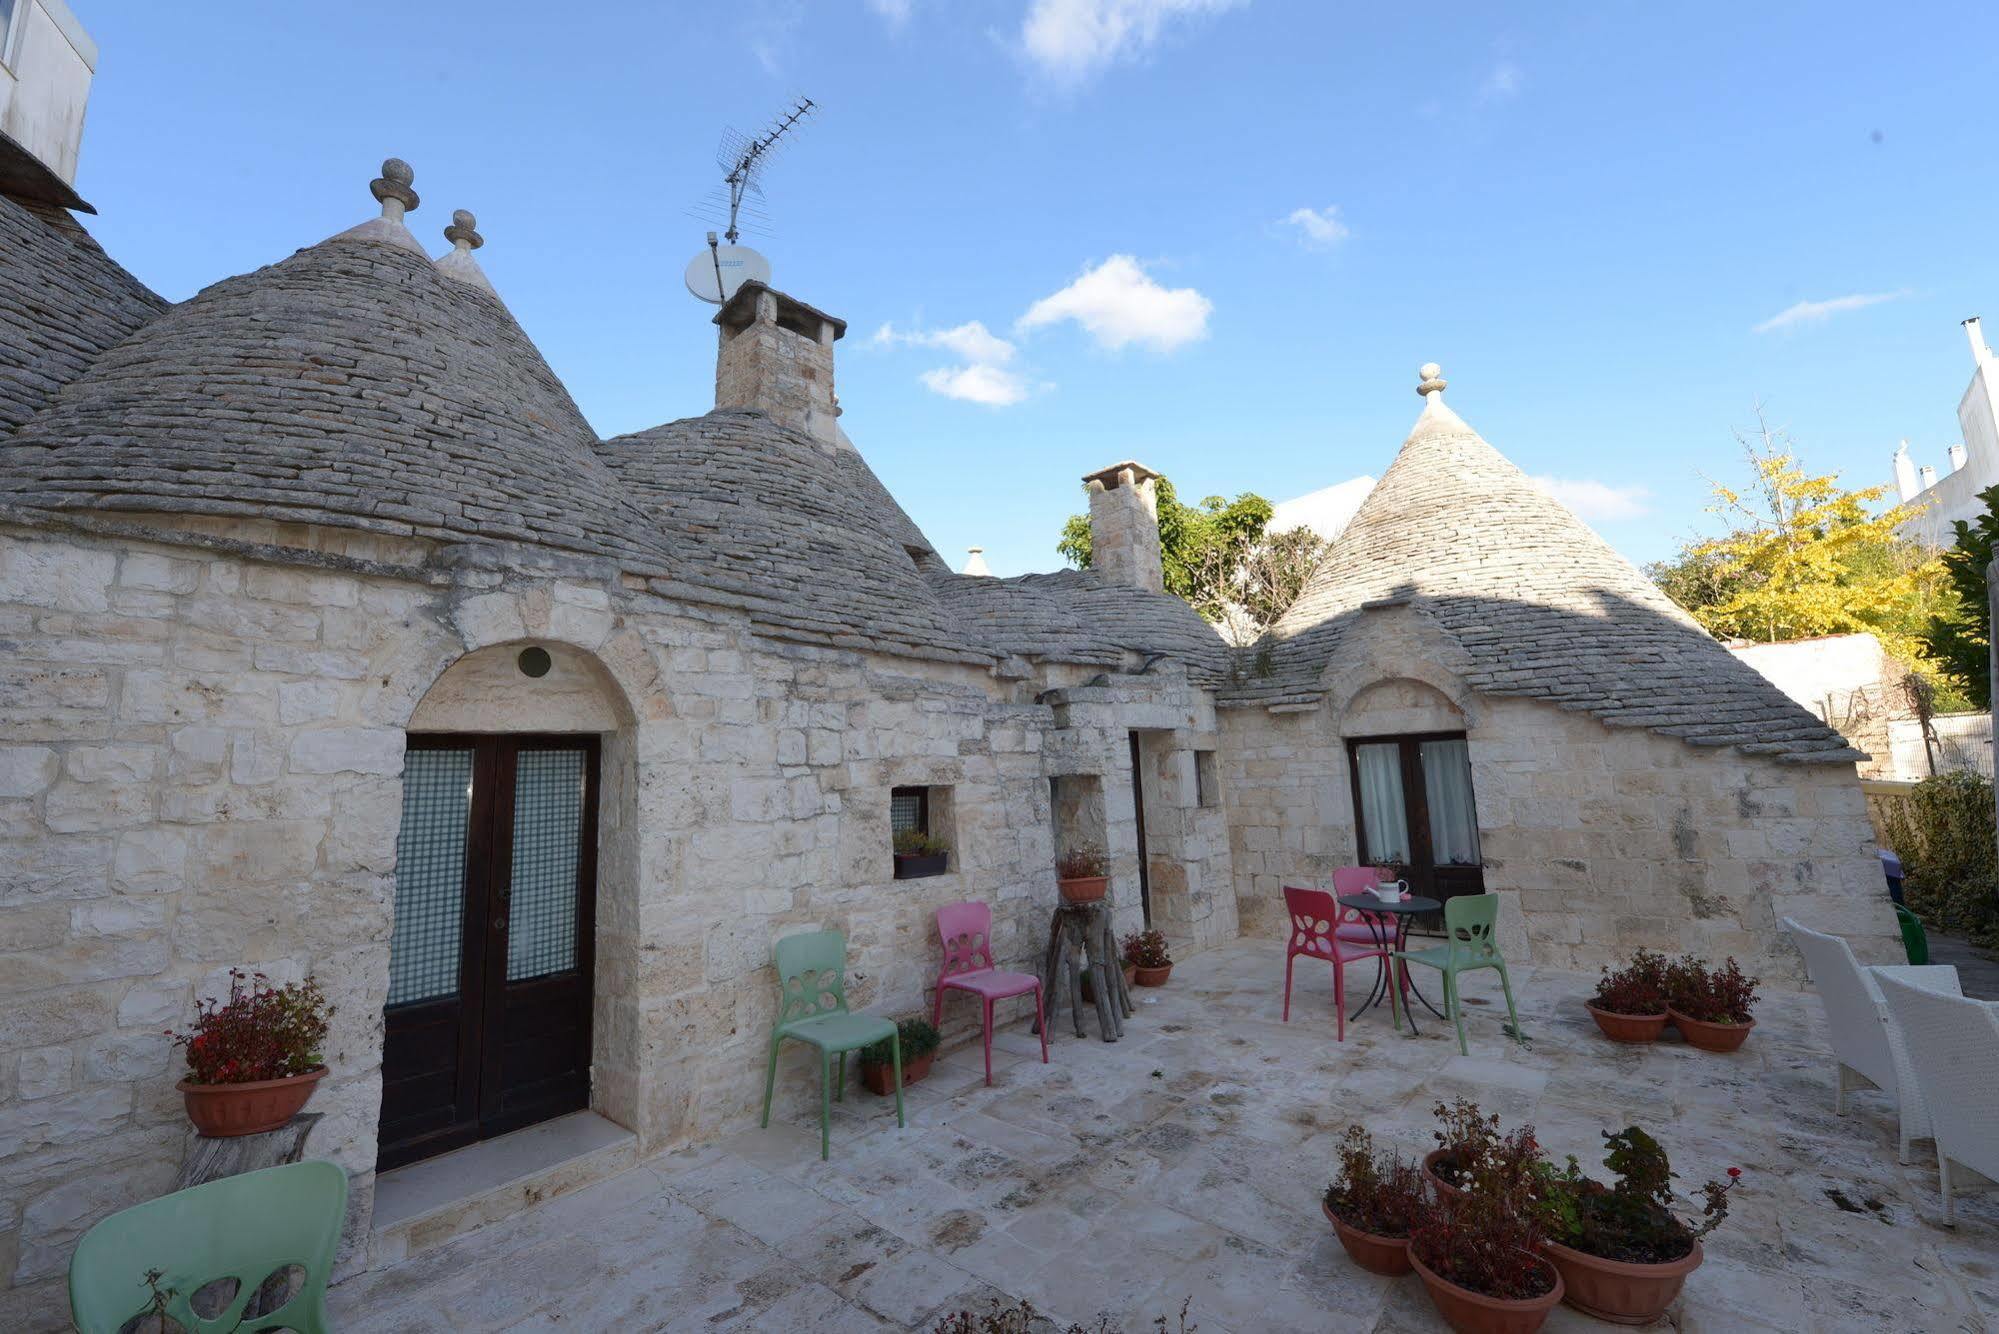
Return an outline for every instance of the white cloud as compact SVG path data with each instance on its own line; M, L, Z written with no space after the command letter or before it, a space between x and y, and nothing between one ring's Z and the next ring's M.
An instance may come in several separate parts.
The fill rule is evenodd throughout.
M1013 344L991 333L981 321L973 320L949 329L900 331L886 323L872 336L871 343L884 346L901 345L945 348L969 363L1002 364L1012 361L1016 351Z
M1910 294L1904 289L1885 293L1855 294L1819 301L1800 301L1754 327L1753 333L1766 333L1792 330L1801 326L1824 323L1836 315L1899 299Z
M999 366L973 364L956 367L941 367L924 372L920 377L923 384L932 391L946 397L994 407L1010 406L1026 398L1029 391L1021 377Z
M1212 302L1193 288L1167 289L1146 274L1134 256L1116 254L1084 273L1067 287L1035 302L1015 325L1017 333L1072 319L1088 331L1100 346L1115 350L1135 341L1160 351L1170 351L1206 336Z
M1199 15L1223 12L1247 0L1033 0L1022 26L1021 43L1026 55L1042 72L1068 82L1079 82L1118 60L1141 55L1157 43L1168 26Z
M1642 486L1616 486L1590 479L1563 478L1550 476L1533 476L1528 479L1535 487L1586 520L1613 521L1637 518L1648 512L1649 490Z
M1303 244L1317 248L1331 248L1349 237L1350 229L1341 218L1338 205L1330 205L1318 210L1307 207L1297 208L1280 221L1284 224L1298 227Z
M880 17L893 29L898 29L906 23L912 12L914 0L866 0L868 8Z
M1508 60L1502 59L1493 66L1479 87L1478 96L1480 101L1491 102L1509 99L1517 94L1523 81L1523 73L1519 66Z

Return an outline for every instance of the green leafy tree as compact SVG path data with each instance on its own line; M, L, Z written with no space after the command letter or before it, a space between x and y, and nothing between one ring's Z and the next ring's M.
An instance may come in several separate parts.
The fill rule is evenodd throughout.
M1933 616L1921 633L1925 653L1942 677L1973 708L1981 710L1990 708L1990 605L1985 574L1999 543L1999 486L1978 493L1986 509L1972 521L1954 522L1955 545L1940 557L1954 600L1947 609Z
M1327 544L1314 533L1302 527L1271 536L1266 532L1274 509L1264 497L1246 491L1232 500L1210 495L1193 507L1180 502L1170 481L1161 475L1155 485L1165 591L1188 601L1206 618L1224 627L1237 642L1248 642L1279 617L1296 598ZM1056 550L1075 567L1089 568L1093 552L1088 515L1072 515L1064 524Z
M1775 643L1833 634L1873 632L1892 655L1934 682L1940 670L1927 651L1927 634L1935 620L1956 621L1963 601L1934 552L1898 535L1896 529L1917 511L1906 505L1878 508L1886 487L1845 489L1835 474L1813 474L1803 467L1788 437L1761 424L1753 436L1740 436L1749 465L1750 485L1740 489L1715 482L1709 512L1731 525L1727 533L1686 543L1675 558L1647 570L1663 590L1716 636ZM1948 680L1937 682L1939 708L1962 707L1962 698Z

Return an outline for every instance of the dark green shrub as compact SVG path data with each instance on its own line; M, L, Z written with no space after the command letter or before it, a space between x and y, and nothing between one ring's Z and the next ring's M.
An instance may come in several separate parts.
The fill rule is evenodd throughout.
M1904 869L1904 897L1910 909L1927 922L1942 929L1987 941L1999 935L1999 841L1996 837L1993 783L1979 774L1963 771L1937 775L1919 782L1906 797L1892 798L1882 804L1883 841L1899 855Z
M913 1060L938 1049L941 1043L941 1036L938 1029L920 1016L900 1020L897 1025L901 1050L901 1059L905 1066ZM867 1064L888 1065L892 1063L893 1055L889 1041L884 1039L860 1051L860 1060Z

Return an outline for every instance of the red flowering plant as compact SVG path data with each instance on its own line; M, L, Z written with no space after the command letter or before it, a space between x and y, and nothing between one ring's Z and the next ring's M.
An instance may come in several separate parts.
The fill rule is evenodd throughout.
M315 978L273 988L267 975L231 969L230 997L225 1001L202 1000L191 1031L166 1033L185 1050L190 1083L203 1085L236 1084L284 1078L310 1073L324 1066L320 1048L327 1035L331 1010Z
M1639 948L1627 964L1617 969L1603 968L1595 993L1589 1003L1598 1009L1617 1015L1640 1016L1655 1016L1665 1013L1668 962L1662 954Z
M1699 1224L1687 1223L1673 1211L1672 1171L1666 1151L1645 1130L1631 1125L1619 1133L1602 1132L1607 1145L1604 1163L1617 1177L1609 1186L1583 1176L1573 1155L1562 1173L1551 1172L1549 1235L1562 1244L1597 1257L1633 1264L1665 1264L1687 1257L1697 1239L1708 1234L1728 1216L1728 1193L1740 1180L1741 1168L1729 1167L1726 1181L1710 1181L1702 1187L1703 1213Z
M1456 1149L1460 1195L1444 1199L1411 1236L1411 1253L1429 1272L1459 1287L1504 1301L1544 1297L1556 1283L1555 1269L1537 1253L1545 1237L1552 1207L1546 1164L1532 1126L1522 1126L1502 1137L1496 1135L1496 1119L1476 1118L1482 1136L1489 1127L1494 1137L1471 1149Z
M1341 1142L1339 1174L1324 1193L1325 1208L1350 1227L1377 1237L1407 1238L1427 1213L1426 1191L1417 1164L1390 1151L1377 1153L1368 1130L1359 1125L1350 1126Z
M1684 955L1666 966L1665 987L1667 1000L1671 1008L1697 1021L1721 1024L1746 1024L1752 1021L1759 979L1745 975L1731 956L1720 967L1711 967L1692 955Z
M1125 936L1122 942L1122 949L1125 962L1139 968L1166 968L1173 963L1165 935L1156 928L1138 933L1131 933Z

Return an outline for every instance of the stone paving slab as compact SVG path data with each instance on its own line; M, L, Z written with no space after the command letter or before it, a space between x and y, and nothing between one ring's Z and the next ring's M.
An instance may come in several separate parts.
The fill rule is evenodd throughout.
M1644 1049L1605 1043L1578 1004L1593 978L1524 968L1515 978L1528 1045L1508 1041L1497 986L1467 980L1470 1056L1460 1055L1447 1025L1421 1013L1421 1037L1394 1034L1385 1008L1349 1022L1345 1044L1333 1040L1330 979L1299 975L1290 1024L1279 1023L1282 958L1277 946L1243 940L1183 961L1166 989L1142 990L1124 1041L1112 1045L1057 1032L1048 1066L1022 1025L995 1036L995 1086L984 1087L978 1050L949 1052L908 1096L908 1129L895 1129L892 1105L857 1088L835 1110L833 1160L820 1162L816 1121L785 1124L670 1155L333 1290L339 1328L384 1334L485 1330L923 1330L947 1310L982 1309L1010 1294L1065 1322L1109 1313L1135 1332L1182 1308L1204 1334L1256 1331L1431 1331L1443 1328L1417 1280L1374 1278L1348 1263L1317 1209L1340 1133L1355 1118L1413 1152L1429 1148L1430 1106L1461 1093L1513 1120L1532 1120L1551 1151L1600 1160L1599 1132L1637 1121L1656 1133L1689 1186L1732 1164L1747 1170L1731 1214L1669 1319L1680 1331L1982 1331L1999 1305L1999 1193L1961 1198L1956 1231L1939 1227L1934 1163L1923 1144L1911 1166L1897 1165L1892 1107L1878 1095L1857 1095L1846 1118L1832 1114L1828 1055L1814 998L1773 993L1742 1053L1716 1057L1670 1040ZM1611 1328L1563 1307L1546 1325L1550 1332Z

